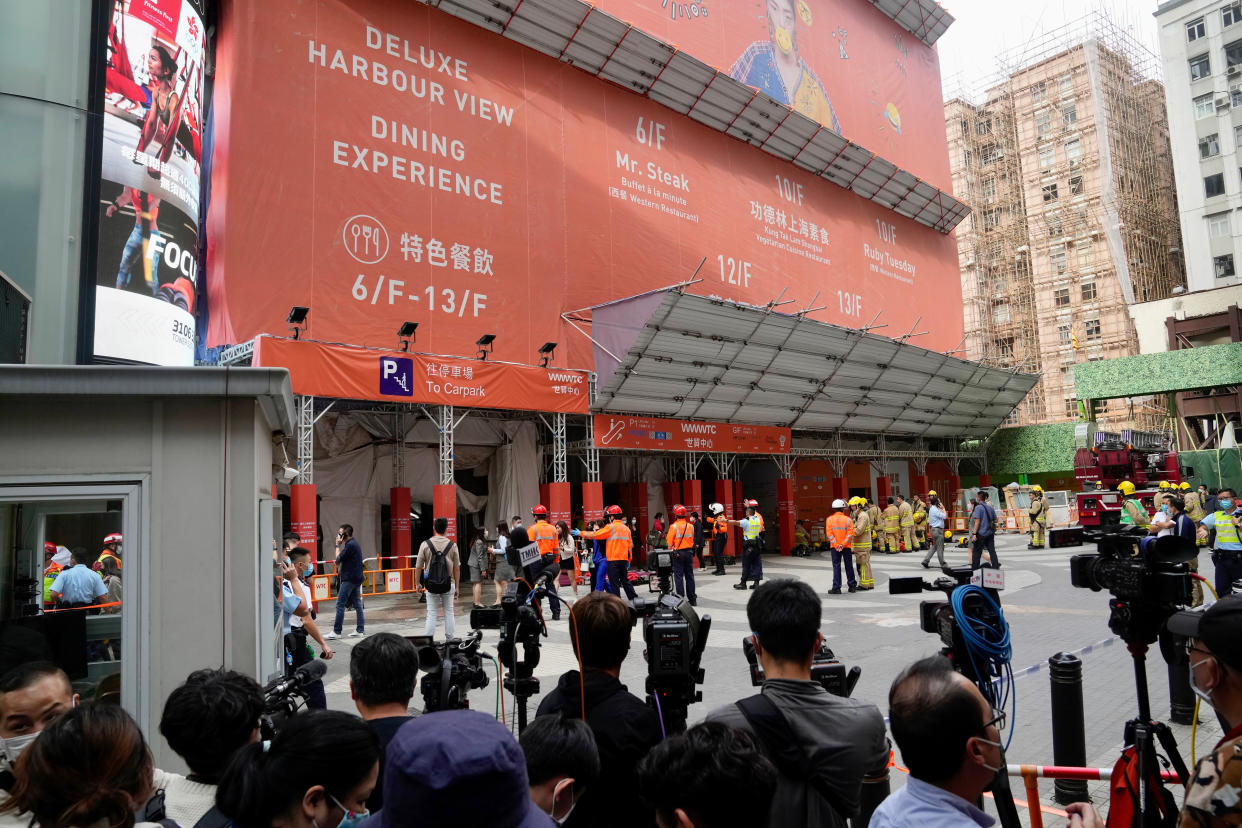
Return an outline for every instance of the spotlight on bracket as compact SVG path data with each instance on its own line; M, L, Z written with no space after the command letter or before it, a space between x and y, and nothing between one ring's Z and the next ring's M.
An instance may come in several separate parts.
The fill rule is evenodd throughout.
M494 341L496 338L496 334L485 334L476 341L476 345L479 349L477 356L478 359L485 360L492 351Z
M407 321L400 326L398 333L401 352L407 352L411 343L415 337L418 323Z
M300 338L300 334L307 326L307 318L309 311L309 307L297 306L293 306L288 315L287 321L293 334L293 338L296 340Z
M557 346L557 342L546 342L537 350L541 358L540 365L545 368L547 367L551 358L553 358L555 350Z

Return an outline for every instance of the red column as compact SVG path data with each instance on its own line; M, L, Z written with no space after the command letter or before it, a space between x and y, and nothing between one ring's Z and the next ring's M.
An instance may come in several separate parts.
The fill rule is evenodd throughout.
M980 475L980 488L985 488L991 486L991 479L990 474L985 473Z
M638 520L638 532L641 538L635 539L637 547L641 541L643 553L635 556L635 565L645 565L646 556L645 539L649 526L649 514L647 485L644 481L633 484L635 516Z
M663 489L665 524L666 529L671 525L673 508L680 503L682 494L680 481L669 480L664 484Z
M930 488L928 475L915 475L912 479L912 494L917 494L924 497Z
M740 480L734 480L733 485L733 512L728 516L732 519L739 519L745 515L743 488ZM738 527L732 527L730 546L734 550L734 554L740 561L742 546L742 530Z
M838 499L849 500L849 484L848 477L834 477L832 481L832 495L833 499Z
M732 481L725 479L717 479L716 484L716 497L724 509L724 516L729 519L735 519L734 510L733 487ZM726 556L736 556L736 545L732 530L725 549Z
M793 494L793 479L777 479L778 513L780 527L779 550L782 555L790 556L795 540L795 530L794 525L796 513Z
M548 506L550 498L550 484L546 483L541 483L539 486L539 502L543 505ZM523 507L528 510L534 506L534 503L528 506Z
M390 490L390 522L391 554L396 560L390 564L392 568L408 568L412 566L410 558L412 546L412 537L410 516L411 496L409 487L395 487Z
M434 518L445 518L448 522L446 536L457 542L456 524L457 510L456 484L438 484L433 487L433 512Z
M698 512L701 516L704 514L702 502L701 485L701 481L696 479L684 481L682 485L682 502L688 512Z
M583 482L582 488L584 519L588 521L603 519L603 509L602 482L598 481Z
M892 494L890 486L890 481L887 475L877 477L876 481L877 491L877 504L880 504L883 509L887 504L887 498Z
M569 482L553 482L546 485L547 491L546 495L550 521L555 524L561 521L569 523L571 515L571 490Z
M299 536L301 545L311 551L313 564L317 562L317 508L316 487L312 484L295 484L290 487L290 517L291 531Z

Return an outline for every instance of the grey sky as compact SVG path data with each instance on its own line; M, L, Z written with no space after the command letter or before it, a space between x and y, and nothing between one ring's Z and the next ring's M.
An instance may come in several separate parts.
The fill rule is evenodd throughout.
M982 83L998 74L1000 55L1021 56L1045 35L1079 20L1091 9L1106 13L1117 27L1128 32L1155 54L1159 54L1154 16L1156 0L1002 0L939 0L957 19L937 42L945 92L981 88Z

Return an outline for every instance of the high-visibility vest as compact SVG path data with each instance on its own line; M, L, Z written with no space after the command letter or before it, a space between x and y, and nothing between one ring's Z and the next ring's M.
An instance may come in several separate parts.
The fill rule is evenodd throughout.
M829 516L826 520L826 531L831 546L835 549L852 549L854 525L848 516L840 511Z
M109 551L103 551L98 558L98 560L101 564L105 558L110 558L113 560L118 571L122 570L122 564L120 558L111 552Z
M723 515L716 518L710 519L712 526L712 531L715 536L727 536L729 529L728 519Z
M1214 518L1216 534L1216 543L1218 547L1222 544L1226 543L1239 544L1239 535L1238 528L1233 524L1231 514L1221 511L1214 512Z
M898 533L900 522L900 513L896 506L890 505L883 511L884 523L884 530L888 533Z
M1132 498L1125 502L1120 521L1124 525L1137 525L1143 527L1149 526L1150 518L1145 508L1138 499ZM1132 507L1134 511L1130 511Z
M559 548L556 527L547 521L539 520L527 529L528 539L536 543L542 556L556 553Z
M900 524L901 527L911 527L914 525L913 516L913 511L908 502L903 502L898 508Z
M742 519L743 529L743 535L745 540L757 540L764 527L762 517L757 514L755 516Z
M666 536L667 547L674 550L684 549L693 547L694 528L686 519L682 518L675 521L669 529Z
M606 526L591 534L592 539L606 540L605 551L605 556L608 561L630 561L633 546L631 534L629 528L621 521L612 521Z
M859 510L855 518L853 547L855 551L868 551L872 549L872 538L870 517L867 510Z

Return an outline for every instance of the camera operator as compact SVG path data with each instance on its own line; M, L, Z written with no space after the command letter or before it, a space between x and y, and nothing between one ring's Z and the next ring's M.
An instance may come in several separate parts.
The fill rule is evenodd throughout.
M769 813L777 782L777 771L750 734L716 722L702 722L684 733L672 736L652 749L639 765L639 786L643 796L655 810L657 828L729 828L736 826L763 828L769 825Z
M1242 763L1235 758L1242 750L1242 596L1234 595L1223 598L1205 610L1186 610L1175 613L1167 622L1168 632L1188 638L1187 649L1190 659L1190 681L1195 693L1210 704L1230 729L1217 744L1211 753L1200 760L1191 774L1180 819L1180 825L1235 824L1242 820L1242 802L1237 795L1242 783Z
M368 637L353 648L350 663L350 694L360 715L377 738L380 753L378 781L367 802L368 810L374 813L383 808L383 782L386 749L400 727L412 718L408 711L415 688L418 660L417 650L409 640L393 633L381 632Z
M999 728L1004 716L996 714L974 683L954 671L948 659L939 655L923 659L907 667L893 682L889 695L890 727L910 775L903 788L881 803L871 818L870 828L925 828L929 826L974 824L986 828L996 821L977 806L1003 763Z
M595 739L588 725L580 719L555 716L547 716L535 719L521 734L519 742L525 757L530 796L533 803L559 823L566 820L587 789L595 784L599 776L600 762Z
M584 719L594 734L600 755L602 784L588 790L565 825L571 826L631 826L649 824L651 815L631 794L636 783L636 764L661 738L660 724L655 712L619 682L620 669L629 650L633 620L630 608L616 595L594 591L570 607L569 629L572 647L584 671L570 670L561 676L556 687L543 698L536 716L557 715Z
M1204 517L1200 525L1200 533L1206 536L1210 531L1215 535L1211 561L1215 564L1215 586L1219 595L1223 596L1232 592L1232 583L1242 577L1242 538L1239 534L1239 517L1242 513L1235 498L1235 491L1229 488L1221 488L1216 499L1217 509Z
M761 693L710 713L708 718L754 733L780 772L770 823L775 828L790 826L844 826L847 818L860 819L863 825L888 791L888 743L883 719L876 705L831 694L811 678L811 663L821 643L822 602L806 582L782 579L761 585L748 600L747 612L754 648L766 676Z

